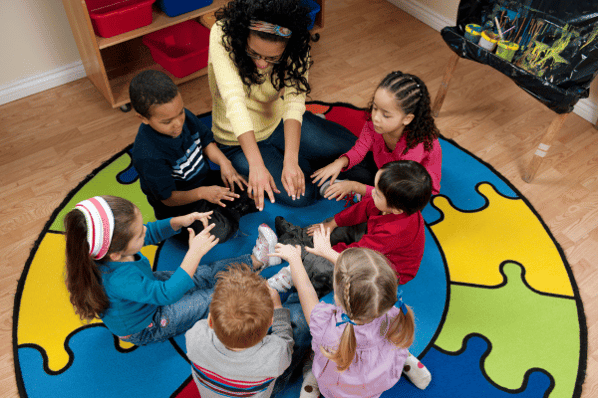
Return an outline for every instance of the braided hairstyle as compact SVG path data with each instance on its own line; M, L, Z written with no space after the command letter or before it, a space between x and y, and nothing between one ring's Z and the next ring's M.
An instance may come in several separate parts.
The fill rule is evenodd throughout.
M398 105L406 115L413 114L415 119L405 127L404 133L406 137L407 146L403 153L405 154L420 143L424 143L424 149L428 151L432 149L434 140L438 138L439 132L432 115L430 95L425 84L419 77L399 71L394 71L387 75L378 86L376 90L381 89L387 90L395 99ZM373 97L369 105L369 113L372 114L373 101Z
M337 261L335 267L333 283L337 304L341 306L351 321L360 324L366 324L385 314L397 302L397 277L384 256L378 252L365 248L349 248L342 252ZM330 351L320 346L321 354L336 362L338 371L344 371L350 366L354 359L357 346L353 324L347 322L336 351ZM408 314L399 313L390 323L385 335L388 340L399 347L408 347L413 342L414 328L413 312L409 310Z
M233 61L244 84L250 89L252 85L261 84L265 81L265 76L259 73L254 60L246 54L247 40L250 32L249 28L251 20L267 22L290 29L292 33L290 37L284 37L259 31L251 31L251 33L265 40L287 43L279 64L273 64L273 70L270 78L273 86L279 91L285 87L293 87L300 93L309 94L311 90L307 79L304 75L312 64L309 57L311 36L307 28L311 22L308 14L310 10L296 0L233 0L215 13L217 21L221 21L223 33L222 43Z

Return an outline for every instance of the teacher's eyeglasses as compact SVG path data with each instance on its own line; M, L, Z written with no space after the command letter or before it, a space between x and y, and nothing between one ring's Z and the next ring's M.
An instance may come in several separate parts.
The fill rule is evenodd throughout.
M268 63L274 64L278 64L282 62L282 55L281 55L277 57L266 57L256 53L252 50L250 48L246 48L246 52L249 57L256 60L262 60Z

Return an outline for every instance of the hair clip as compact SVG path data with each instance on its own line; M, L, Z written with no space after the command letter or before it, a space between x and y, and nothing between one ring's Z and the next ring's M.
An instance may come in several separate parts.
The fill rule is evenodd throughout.
M249 26L249 30L260 31L266 33L277 35L283 37L290 37L292 33L290 29L270 23L262 21L251 20Z
M398 301L398 306L405 316L406 315L408 314L408 309L404 302L403 303L402 296L403 292L401 290L398 294L398 298L397 303Z
M336 323L336 327L337 327L343 324L348 323L353 324L351 325L356 325L344 312L341 316L342 321Z

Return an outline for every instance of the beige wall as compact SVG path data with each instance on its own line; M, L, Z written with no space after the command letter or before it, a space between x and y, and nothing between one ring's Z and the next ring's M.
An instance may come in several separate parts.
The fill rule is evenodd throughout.
M418 3L423 6L428 7L432 11L444 17L453 21L457 20L456 19L459 0L413 0L414 3Z
M61 0L2 0L0 4L0 46L1 62L0 87L4 86L13 82L36 76L79 61L80 57Z

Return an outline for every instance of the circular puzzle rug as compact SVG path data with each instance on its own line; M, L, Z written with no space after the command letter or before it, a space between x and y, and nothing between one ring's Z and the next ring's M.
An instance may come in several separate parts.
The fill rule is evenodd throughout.
M568 398L580 396L586 368L587 332L582 303L572 272L560 247L533 207L508 181L488 165L450 140L441 139L443 158L441 191L423 211L426 224L426 249L418 276L402 287L404 299L416 313L416 338L410 351L425 363L433 375L432 383L423 392L403 378L382 397L533 397ZM153 212L140 189L137 174L131 163L130 146L102 165L69 194L54 213L36 242L19 281L13 316L13 343L16 377L21 397L110 397L154 397L195 398L199 396L186 358L184 336L143 347L135 347L116 338L98 321L82 324L70 304L64 282L64 254L63 217L78 201L97 195L110 194L127 198L139 206L146 222L153 220ZM250 252L257 237L257 228L262 221L273 227L275 217L280 215L296 225L304 226L320 221L343 209L343 202L321 200L310 207L295 209L268 203L263 211L243 217L237 237L215 247L202 261L206 263ZM307 105L310 111L342 124L358 135L364 123L364 112L349 105L314 102ZM142 250L157 270L175 270L186 250L171 239L158 246L148 246ZM301 380L297 380L282 394L283 398L298 397ZM202 121L211 126L210 114L202 116ZM280 266L264 270L273 274Z

